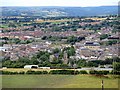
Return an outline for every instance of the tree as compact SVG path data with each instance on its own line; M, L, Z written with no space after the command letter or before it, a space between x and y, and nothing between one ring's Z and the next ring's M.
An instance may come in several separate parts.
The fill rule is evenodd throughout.
M71 36L67 38L67 42L73 44L77 41L77 38L75 36Z
M55 53L59 53L61 51L57 48L53 50L54 55Z
M115 63L113 63L114 68L112 68L116 71L119 71L120 73L120 61L119 63L117 62Z
M33 60L30 60L30 64L37 65L39 64L39 61L35 59L31 59Z
M100 36L100 40L108 38L108 34L103 34L101 35Z
M117 43L117 40L110 40L109 42L108 40L108 45L112 45Z
M77 62L77 66L80 67L86 67L87 65L86 61L84 60L78 60Z
M40 60L44 62L44 61L48 61L49 59L50 58L45 55L42 55L40 58Z
M75 54L75 49L72 45L72 47L67 48L67 50L66 50L68 55L68 59L70 56L74 56Z

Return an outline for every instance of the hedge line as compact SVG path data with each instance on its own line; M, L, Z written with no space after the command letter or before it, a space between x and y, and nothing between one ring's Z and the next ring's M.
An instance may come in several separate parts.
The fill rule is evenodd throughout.
M89 74L93 74L102 75L106 75L111 73L108 71L100 71L92 70L94 71L89 71Z
M120 71L112 71L111 74L120 75Z
M48 72L46 71L35 71L29 70L26 72L23 71L19 72L14 72L6 71L2 71L3 76L5 73L5 75L9 75L22 74L48 74Z
M71 75L75 75L79 74L79 71L69 70L52 70L48 73L51 74L58 74Z
M12 75L21 74L25 74L25 72L14 72L6 71L2 71L2 74L8 75Z
M6 71L2 71L3 76L5 73L5 75L9 75L22 74L32 74L36 75L37 73L37 75L42 74L58 74L67 75L71 75L84 74L90 74L101 75L113 74L113 72L105 71L94 71L96 70L89 71L89 73L88 72L84 70L80 71L70 70L51 70L50 72L46 71L37 71L29 70L26 72L23 71L19 72L14 72ZM120 73L116 72L114 73L119 74L120 74Z
M35 71L29 70L25 73L28 74L48 74L48 72L46 71Z

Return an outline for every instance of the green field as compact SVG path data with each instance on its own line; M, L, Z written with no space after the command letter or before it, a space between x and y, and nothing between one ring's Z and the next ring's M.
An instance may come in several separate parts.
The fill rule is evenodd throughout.
M118 88L118 79L109 78L102 78L94 76L86 75L75 75L77 76L71 75L3 75L2 78L2 84L3 88L101 88L101 80L103 79L104 81L104 87L107 88Z

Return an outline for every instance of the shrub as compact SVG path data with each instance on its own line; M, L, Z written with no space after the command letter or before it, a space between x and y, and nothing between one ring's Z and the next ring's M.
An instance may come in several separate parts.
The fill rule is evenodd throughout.
M48 74L48 72L46 71L42 71L42 74Z
M96 74L98 72L94 70L91 71L89 71L89 74Z
M23 71L19 72L19 74L26 74L24 73L26 72Z
M46 71L35 71L29 70L25 73L28 74L48 74L48 72Z
M42 74L42 71L35 71L34 74Z
M20 74L18 72L14 72L6 71L2 71L2 74L9 75Z
M110 74L120 75L120 71L115 71L117 70L113 71L113 69Z
M52 70L48 73L51 74L58 74L58 70Z
M79 74L79 71L75 71L74 73L75 75Z
M110 73L109 71L103 71L103 74L106 75Z
M7 74L5 75L11 74L7 71L2 71L2 74Z
M35 74L35 71L29 70L25 73L28 74Z
M17 72L11 72L11 74L20 74Z
M82 74L88 74L87 71L83 70L78 73Z
M100 75L105 75L109 74L109 71L98 71L92 70L94 71L89 71L89 74L93 74Z

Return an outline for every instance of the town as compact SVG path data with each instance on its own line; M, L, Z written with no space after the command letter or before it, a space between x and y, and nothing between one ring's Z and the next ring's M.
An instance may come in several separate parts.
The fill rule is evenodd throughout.
M71 68L92 67L107 67L112 68L113 60L113 58L116 62L119 61L119 35L117 25L119 21L118 20L117 15L111 15L107 16L102 16L80 17L51 17L45 18L29 16L2 16L2 20L0 28L0 42L1 48L0 46L1 57L3 60L2 67L15 68L22 68L26 65L37 65L42 67L59 68Z

